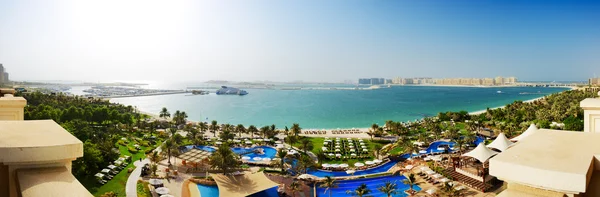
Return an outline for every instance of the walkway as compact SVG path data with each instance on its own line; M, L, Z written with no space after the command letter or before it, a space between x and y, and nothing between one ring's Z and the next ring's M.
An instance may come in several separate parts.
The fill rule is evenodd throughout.
M140 162L141 161L136 161L134 162L134 166L136 166L135 170L133 170L129 177L127 181L125 191L126 189L126 196L129 197L137 197L137 181L139 180L141 173L142 167L146 164L150 162L149 159L145 159Z

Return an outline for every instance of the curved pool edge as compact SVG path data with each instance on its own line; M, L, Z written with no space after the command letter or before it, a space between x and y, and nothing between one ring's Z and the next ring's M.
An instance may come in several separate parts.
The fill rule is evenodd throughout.
M189 182L187 186L189 191L189 197L201 197L201 195L199 189L197 188L197 184L192 182Z

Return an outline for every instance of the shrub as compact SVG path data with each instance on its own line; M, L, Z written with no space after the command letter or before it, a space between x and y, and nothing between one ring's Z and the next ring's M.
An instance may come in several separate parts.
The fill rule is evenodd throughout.
M126 146L128 145L124 142L126 141L120 140L117 142L119 145Z
M148 147L149 146L149 142L147 141L141 141L139 142L141 146Z

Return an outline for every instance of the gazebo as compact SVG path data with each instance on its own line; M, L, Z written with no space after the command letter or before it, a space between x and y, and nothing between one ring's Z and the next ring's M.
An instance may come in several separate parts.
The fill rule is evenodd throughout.
M526 130L520 135L511 139L510 141L518 141L522 140L531 135L537 132L538 130L538 128L532 123L528 128L527 130Z
M487 146L487 147L496 149L502 152L504 151L514 144L514 143L507 139L504 133L500 133L496 139L491 143L488 145Z
M490 176L488 168L489 167L488 160L492 157L499 153L492 150L485 145L485 143L480 143L476 148L464 154L459 157L452 157L453 166L450 170L450 174L452 178L460 182L462 182L482 191L490 189L495 182L495 177Z
M211 155L211 153L204 151L196 149L193 149L180 155L177 157L188 162L193 162L198 163Z

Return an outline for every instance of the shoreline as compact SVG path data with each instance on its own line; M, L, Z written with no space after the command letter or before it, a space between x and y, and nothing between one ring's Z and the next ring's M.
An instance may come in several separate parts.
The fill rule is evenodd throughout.
M368 132L370 129L370 127L340 127L336 128L302 128L303 131L322 131L324 130L329 132L327 133L331 133L331 131L357 129L362 132ZM138 109L139 113L147 115L155 119L160 120L169 120L171 119L160 118L158 114L140 110L139 111ZM487 112L487 108L482 110L472 111L467 114L471 115L477 115L482 114ZM526 103L530 103L544 98L549 95L545 95L524 101L522 102ZM187 122L196 124L200 122L205 122L210 123L210 121L205 121L189 120L188 118ZM509 104L505 104L505 105L489 108L490 110L504 108L505 106ZM574 87L570 87L569 90L576 90L579 88ZM424 118L422 118L418 120L422 120ZM406 121L401 121L404 122L408 122ZM559 92L557 93L561 93L563 92ZM563 88L565 87L560 87ZM515 101L511 102L512 103ZM222 124L224 123L219 123ZM284 128L279 128L282 129ZM319 135L314 135L317 136Z

